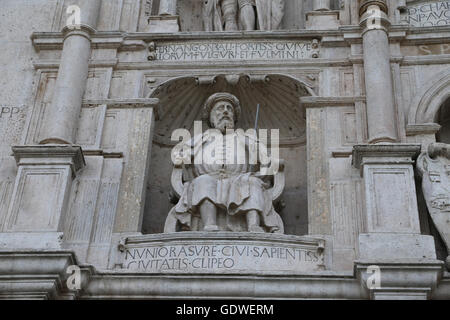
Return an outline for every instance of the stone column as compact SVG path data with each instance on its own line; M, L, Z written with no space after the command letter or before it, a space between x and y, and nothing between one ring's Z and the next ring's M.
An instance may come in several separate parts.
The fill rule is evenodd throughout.
M80 3L80 12L81 16L80 25L68 25L63 28L64 38L64 43L59 70L52 103L45 116L49 119L43 133L41 144L57 143L60 144L70 144L74 142L77 127L88 75L89 63L91 52L91 36L95 31L101 4L101 0L82 0Z
M387 6L385 0L362 0L360 8L360 25L363 29L362 35L363 41L363 48L366 95L368 129L369 143L374 143L393 142L397 141L396 120L393 91L393 86L390 62L390 52L388 34L388 28L390 24L387 14Z
M443 270L443 263L437 260L433 236L421 235L417 203L413 164L421 149L421 145L397 144L396 115L394 101L388 32L389 23L386 0L360 0L360 24L363 29L362 34L368 129L368 145L356 145L353 150L353 165L361 170L365 193L365 230L359 235L358 248L358 259L355 263L356 274L372 299L429 299L437 284Z
M63 28L64 40L60 64L52 102L44 115L47 119L40 145L14 146L12 150L18 165L18 169L11 202L9 208L6 222L0 235L0 247L38 249L61 249L63 227L67 205L73 179L79 170L84 167L85 163L81 147L73 145L76 132L88 75L89 61L91 54L91 36L95 31L101 5L101 0L80 0L78 8L74 6L74 11L67 15L67 25Z
M431 297L431 292L435 287L443 267L443 263L437 260L433 236L421 235L418 212L413 164L421 149L421 145L399 144L377 144L375 145L356 145L353 150L353 165L361 170L365 191L366 217L364 222L365 230L359 236L358 260L356 264L356 269L364 287L368 289L372 298L377 299L402 298L407 299L426 299ZM378 272L381 282L370 287L367 284L368 278L374 271Z
M149 19L149 32L154 33L158 33L179 32L180 29L177 12L177 0L161 0L159 5L158 16L151 16Z

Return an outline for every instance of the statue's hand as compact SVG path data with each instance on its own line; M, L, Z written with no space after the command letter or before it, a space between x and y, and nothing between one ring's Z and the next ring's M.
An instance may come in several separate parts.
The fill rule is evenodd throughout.
M262 187L266 189L270 189L272 187L270 182L265 181L265 177L266 179L267 177L268 176L262 175L258 172L257 172L253 174L251 174L262 181Z

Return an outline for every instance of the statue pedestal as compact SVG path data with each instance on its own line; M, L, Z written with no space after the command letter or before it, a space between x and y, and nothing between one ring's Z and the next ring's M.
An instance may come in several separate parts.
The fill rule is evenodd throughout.
M322 30L335 29L339 28L340 24L339 19L339 11L311 11L306 14L307 19L306 22L306 29Z
M149 19L149 28L148 32L153 33L166 33L179 32L180 30L179 21L179 16L173 15L161 15L157 16L151 16Z
M208 232L182 232L174 233L124 237L119 245L119 253L116 259L118 265L124 272L135 271L157 274L234 274L270 274L279 275L312 273L325 270L325 265L330 260L326 257L328 252L325 248L325 239L316 238L258 233Z

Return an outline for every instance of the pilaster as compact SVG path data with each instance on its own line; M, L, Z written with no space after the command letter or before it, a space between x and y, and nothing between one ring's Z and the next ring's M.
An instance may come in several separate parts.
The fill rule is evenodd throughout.
M3 230L0 234L0 247L7 248L60 248L63 235L63 224L64 216L67 210L67 204L72 181L76 174L85 164L80 146L56 145L40 145L38 146L14 146L12 149L18 166L18 170L13 191L12 198ZM25 232L28 241L18 241Z
M377 286L365 286L370 292L372 299L428 299L437 283L444 263L437 261L433 236L421 235L418 212L414 176L413 164L420 152L422 146L411 144L379 144L377 145L355 145L353 151L353 165L361 170L361 174L364 180L366 212L366 231L359 235L359 249L358 260L355 265L355 270L362 283L366 284L369 276L380 277L381 281ZM373 275L366 270L375 271Z

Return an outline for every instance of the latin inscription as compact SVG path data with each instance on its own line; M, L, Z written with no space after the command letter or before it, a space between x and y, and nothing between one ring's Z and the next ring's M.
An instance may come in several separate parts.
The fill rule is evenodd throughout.
M208 60L294 60L312 58L313 53L318 51L316 51L312 42L301 42L297 41L285 42L274 42L269 41L261 42L250 41L246 42L232 42L210 43L159 43L156 47L156 60L169 61L185 61Z
M186 271L204 271L222 272L231 271L311 271L318 270L323 263L323 256L317 250L313 250L297 247L281 246L248 245L238 244L234 245L228 244L206 245L183 245L162 246L154 246L143 248L127 248L125 251L125 257L123 265L125 269L141 270L149 272Z
M416 56L437 55L450 54L450 43L443 43L441 44L418 45L416 46L405 46L401 48L401 51L404 56Z
M423 45L419 46L419 54L422 55L433 55L446 54L450 54L450 44L439 44L437 45Z
M17 118L19 114L20 110L20 108L15 106L1 106L0 104L0 119L6 119Z
M22 136L24 127L26 122L27 112L27 106L23 105L18 105L16 106L3 104L2 106L0 103L0 137L2 138L0 141L0 152L10 152L11 145L19 143Z
M413 26L421 27L432 26L443 26L450 25L450 1L434 1L411 6L408 6L407 13L402 20Z

